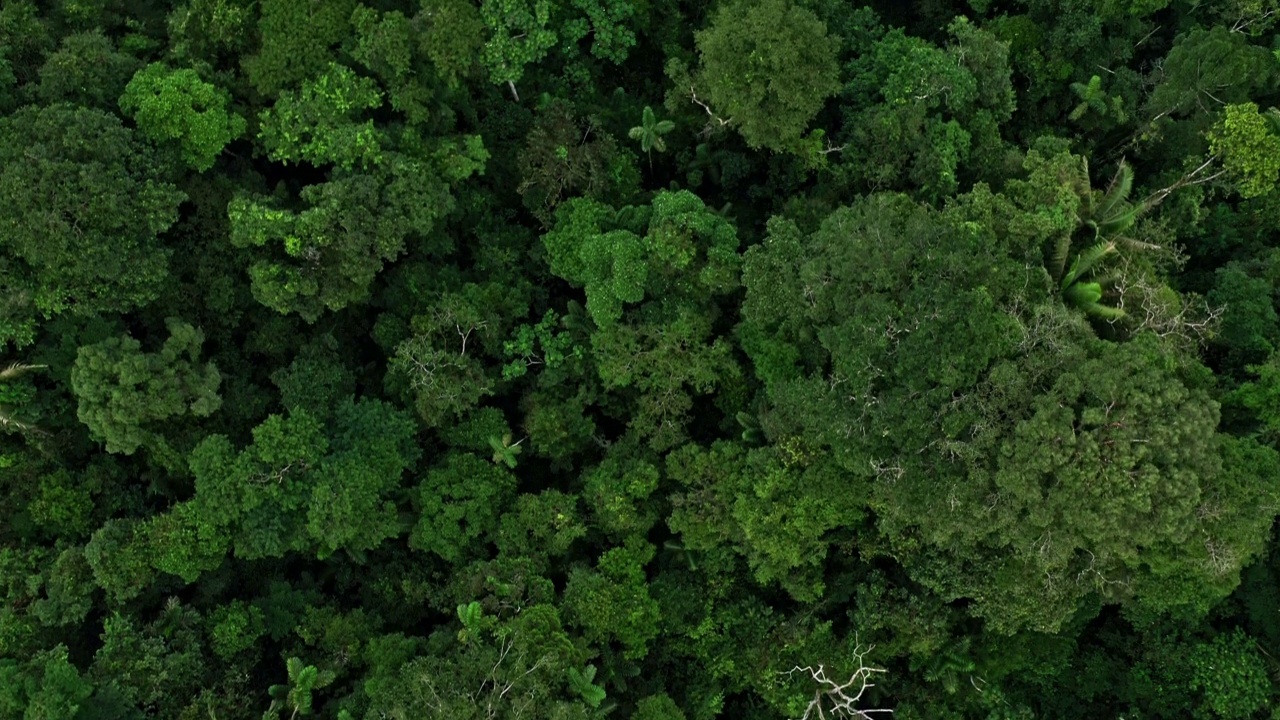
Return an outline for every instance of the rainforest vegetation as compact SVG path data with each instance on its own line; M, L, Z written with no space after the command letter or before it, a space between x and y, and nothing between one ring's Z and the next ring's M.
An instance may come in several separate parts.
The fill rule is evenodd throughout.
M1280 714L1280 443L1280 1L1252 0L3 0L0 4L0 720L811 720L1262 719Z

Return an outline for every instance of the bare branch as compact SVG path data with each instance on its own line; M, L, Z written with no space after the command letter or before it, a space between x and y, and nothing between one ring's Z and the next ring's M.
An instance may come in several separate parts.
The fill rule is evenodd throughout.
M834 153L841 153L846 149L847 145L833 146L828 138L826 142L826 149L818 151L820 155L825 156Z
M1156 206L1174 192L1184 187L1199 185L1210 182L1225 174L1226 170L1220 170L1208 175L1201 174L1212 166L1218 158L1214 156L1207 159L1200 165L1166 188L1154 192L1141 202L1141 212L1145 213Z
M1231 27L1231 32L1236 32L1243 33L1245 29L1257 22L1265 19L1276 13L1277 9L1272 9L1260 15L1247 19L1244 17L1239 18Z
M732 118L724 119L715 114L708 104L699 99L694 88L691 84L689 89L692 101L704 109L708 115L710 119L707 126L703 132L708 134L711 130L723 128L732 122Z
M1136 323L1135 331L1148 331L1163 339L1169 340L1188 350L1199 350L1212 338L1226 308L1210 305L1197 296L1173 294L1144 274L1121 273L1112 289L1117 295L1116 307L1126 312L1127 316Z
M871 460L870 465L878 480L891 484L903 477L905 471L898 462L891 463L882 461Z
M893 710L881 709L860 709L856 707L868 689L875 686L871 679L875 673L884 673L885 670L866 666L863 659L875 646L868 646L864 650L860 644L854 651L855 659L859 667L843 682L829 678L824 665L796 667L781 674L791 680L796 674L807 675L816 685L813 696L800 720L825 720L843 718L858 720L871 720L875 717L892 714Z
M1214 574L1221 576L1228 574L1239 567L1239 560L1234 551L1230 546L1206 534L1204 545L1207 556L1205 563Z

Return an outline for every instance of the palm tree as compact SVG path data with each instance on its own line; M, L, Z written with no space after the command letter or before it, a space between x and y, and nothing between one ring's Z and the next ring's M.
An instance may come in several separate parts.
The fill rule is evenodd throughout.
M641 125L631 128L629 132L629 137L640 141L641 147L650 157L651 164L651 150L665 151L665 143L662 136L674 129L675 123L669 120L658 121L651 107L645 106L643 113Z
M0 403L0 429L8 430L27 431L38 430L35 426L20 421L15 417L10 409L4 405ZM6 368L0 371L0 383L6 384L28 372L48 367L44 365L32 365L19 362L13 362ZM4 386L0 385L0 400L4 400L7 394L2 391Z
M1070 85L1071 91L1081 100L1068 116L1071 121L1079 121L1091 111L1101 117L1105 117L1109 115L1118 122L1123 123L1126 119L1120 98L1110 96L1102 89L1100 76L1094 74L1088 83L1074 82Z
M741 440L746 444L750 446L758 446L763 444L764 436L759 422L756 415L748 412L740 411L735 416L736 420L743 429L741 433Z
M1103 304L1105 292L1120 278L1117 274L1105 272L1111 261L1122 257L1122 251L1135 252L1159 249L1157 245L1136 240L1127 234L1139 218L1153 206L1149 203L1133 203L1129 200L1134 178L1132 168L1122 161L1113 180L1104 191L1094 190L1089 183L1087 165L1082 159L1079 175L1067 181L1080 198L1074 229L1055 238L1048 250L1046 266L1053 280L1058 283L1065 302L1093 317L1114 322L1126 315L1122 309Z
M488 442L493 451L492 462L504 464L508 467L514 469L517 464L517 456L523 451L520 446L524 439L513 443L511 433L505 433L500 440L494 436L488 437Z

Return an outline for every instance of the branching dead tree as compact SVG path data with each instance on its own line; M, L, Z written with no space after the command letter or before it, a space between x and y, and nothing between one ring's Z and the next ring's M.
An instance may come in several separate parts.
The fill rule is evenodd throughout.
M1243 33L1251 26L1256 23L1267 19L1276 14L1277 9L1271 9L1261 14L1251 17L1247 16L1243 16L1237 19L1233 24L1231 28L1231 32L1236 33Z
M870 465L878 481L890 484L902 478L905 472L900 463L896 462L870 460Z
M694 88L691 84L689 89L692 101L704 109L710 118L705 128L700 134L703 136L708 136L714 131L725 127L732 122L732 118L725 119L718 116L707 103L699 99Z
M1181 295L1170 291L1144 274L1119 274L1113 289L1117 297L1117 307L1125 311L1136 326L1135 331L1149 331L1162 338L1172 341L1189 350L1195 350L1204 347L1215 333L1225 308L1211 305L1198 296Z
M412 676L415 699L431 711L433 717L458 717L459 711L467 711L466 716L491 720L520 720L534 715L539 704L547 700L539 690L543 685L534 676L546 670L554 659L548 655L534 658L527 651L516 648L512 637L502 638L492 666L474 689L443 683L432 668L424 667Z
M1240 567L1239 558L1231 546L1211 536L1206 531L1204 543L1206 554L1205 564L1210 571L1219 576L1224 576Z
M861 709L857 707L867 690L875 685L872 681L873 675L887 671L865 665L864 658L875 646L869 646L864 649L860 645L854 649L855 660L858 667L844 682L828 678L825 665L794 667L781 675L791 679L797 675L809 677L816 685L813 696L800 720L827 720L842 719L867 720L893 714L891 709Z
M1170 195L1181 188L1206 184L1211 182L1226 174L1226 170L1219 167L1215 167L1215 163L1220 159L1216 156L1210 156L1195 168L1187 172L1175 182L1168 186L1152 193L1141 202L1142 214L1158 205Z

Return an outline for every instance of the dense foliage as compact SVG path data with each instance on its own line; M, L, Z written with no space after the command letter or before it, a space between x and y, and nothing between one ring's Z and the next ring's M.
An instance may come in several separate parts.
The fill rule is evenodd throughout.
M1280 3L1275 0L721 0L5 0L0 18L0 720L281 719L683 720L805 718L1239 720L1280 717L1280 457Z

